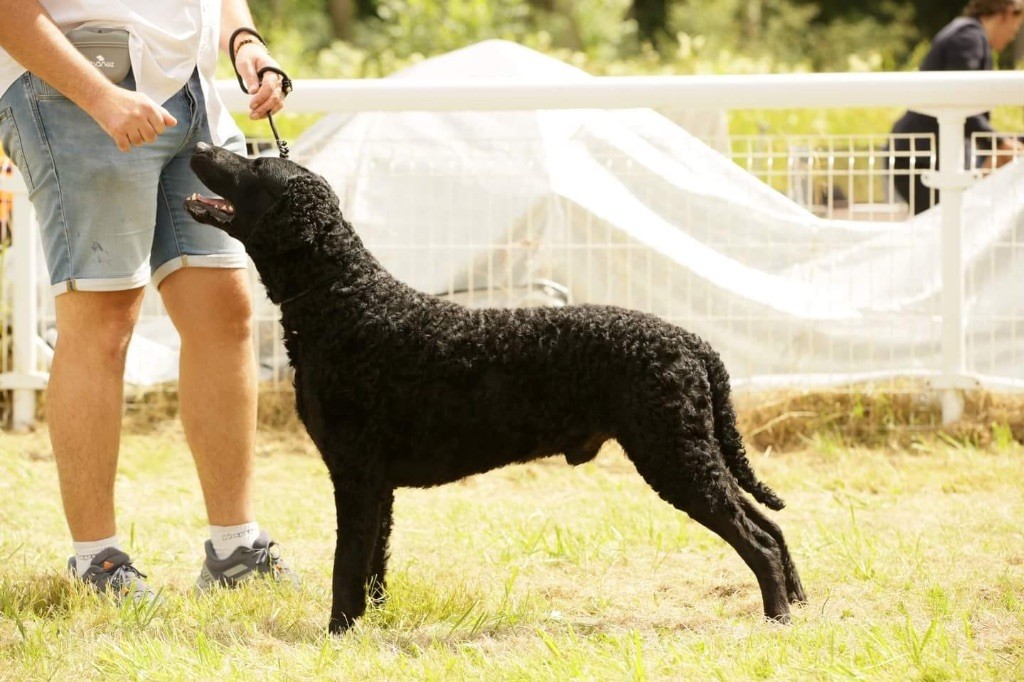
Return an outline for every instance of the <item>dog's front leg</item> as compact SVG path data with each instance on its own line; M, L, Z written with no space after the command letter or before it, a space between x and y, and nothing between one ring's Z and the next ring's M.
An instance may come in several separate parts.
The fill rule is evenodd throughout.
M389 541L392 527L394 490L387 486L380 501L379 529L369 568L369 596L374 605L379 605L383 603L386 597L386 572L389 555Z
M369 480L365 473L344 472L334 477L337 520L337 539L332 580L333 600L329 628L331 634L339 634L350 628L366 609L366 589L371 557L376 546L380 527L381 497L384 486L379 482Z

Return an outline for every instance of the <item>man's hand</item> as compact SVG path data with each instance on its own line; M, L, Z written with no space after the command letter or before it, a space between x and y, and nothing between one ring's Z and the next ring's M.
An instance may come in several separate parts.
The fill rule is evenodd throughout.
M985 162L982 168L989 170L996 168L1000 168L1015 159L1024 156L1024 144L1018 138L1012 137L1006 137L999 139L996 150Z
M114 140L121 151L127 152L134 146L153 141L167 126L177 124L172 116L146 96L122 89L111 83L90 64L67 39L38 0L0 0L0 45L22 66L56 89L89 114Z
M257 41L251 41L241 46L235 54L235 66L248 92L252 96L250 102L250 118L254 120L265 118L269 114L276 114L283 108L285 96L281 86L282 80L279 75L271 71L265 73L261 83L257 75L259 70L267 66L282 68L270 55L266 47Z
M120 151L127 152L133 147L152 141L168 127L176 125L177 121L168 111L144 94L120 88L115 86L84 109L116 143Z

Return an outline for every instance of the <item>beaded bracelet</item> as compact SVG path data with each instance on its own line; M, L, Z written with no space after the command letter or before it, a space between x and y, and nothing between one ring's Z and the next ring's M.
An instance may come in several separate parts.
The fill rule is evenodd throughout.
M240 41L234 48L234 53L237 54L239 50L243 47L248 44L255 44L262 45L269 55L270 53L269 48L263 43L259 41L254 38L247 38Z
M253 42L258 42L266 48L266 42L259 33L253 29L246 27L240 27L231 34L228 41L229 58L234 67L235 57L238 49L246 44ZM234 41L239 35L244 33L250 36L243 40L236 46Z

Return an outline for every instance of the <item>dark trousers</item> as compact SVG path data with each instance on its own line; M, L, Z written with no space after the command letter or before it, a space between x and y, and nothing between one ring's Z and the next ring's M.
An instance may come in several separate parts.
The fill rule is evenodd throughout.
M932 169L933 156L937 167L938 151L932 154L930 138L895 138L891 151L899 155L895 157L886 156L889 168L893 173L893 180L896 191L910 206L915 216L939 203L939 192L924 185L921 178L922 174ZM970 140L964 140L964 168L968 170L981 167L992 148L984 140L980 141L976 150ZM972 159L975 154L979 155Z
M923 173L932 169L932 158L931 141L927 138L898 138L893 141L892 151L897 156L886 156L889 168L893 175L893 183L898 194L909 204L914 216L930 208L939 202L939 192L925 186L921 178Z

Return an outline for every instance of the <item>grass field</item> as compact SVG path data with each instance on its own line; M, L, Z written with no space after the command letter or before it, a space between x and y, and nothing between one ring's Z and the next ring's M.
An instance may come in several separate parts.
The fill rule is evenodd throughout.
M305 583L297 592L260 584L196 599L190 592L207 532L196 479L184 440L174 425L124 437L118 486L121 537L163 599L156 609L118 608L81 590L62 574L71 546L59 507L54 466L45 433L0 438L0 679L305 679L566 680L721 679L1012 680L1024 675L1024 449L1002 438L983 450L936 438L900 451L854 449L820 437L798 451L752 456L758 472L786 498L790 507L775 516L786 532L811 600L787 627L764 623L754 577L724 543L655 497L614 447L607 447L596 461L573 470L558 459L494 472L435 490L398 492L389 601L341 639L326 636L334 526L329 486L323 466L305 439L295 434L263 434L258 459L260 521L278 540Z

